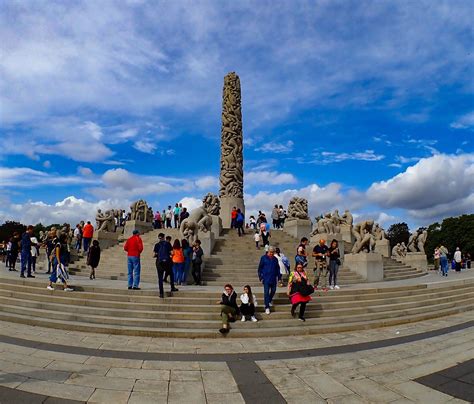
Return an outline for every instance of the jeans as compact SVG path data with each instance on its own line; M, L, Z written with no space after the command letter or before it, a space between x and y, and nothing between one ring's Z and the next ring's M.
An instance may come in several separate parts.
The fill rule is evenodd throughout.
M171 262L167 261L158 261L157 259L156 264L158 279L159 293L160 297L163 297L164 295L163 279L165 274L169 274L170 276L170 280L171 290L175 289L174 288L174 277L171 268Z
M277 285L276 283L268 284L269 283L265 283L263 284L264 288L264 299L265 309L269 308L276 291Z
M336 261L337 260L330 260L329 267L329 285L332 286L330 285L336 286L337 284L337 275L339 267L339 266Z
M201 283L201 263L197 263L193 261L192 265L193 269L192 270L192 274L194 281L194 282L196 285L200 285Z
M31 252L29 251L22 251L21 254L21 275L23 276L26 269L27 271L27 275L30 276L31 274Z
M133 287L135 288L139 286L140 278L140 272L141 268L140 261L140 257L128 256L128 287Z
M181 283L183 282L182 279L184 276L184 262L182 263L173 263L173 273L174 279L177 283Z
M78 252L79 251L81 250L82 240L83 239L80 238L76 239L75 248Z
M238 235L240 236L245 234L243 227L243 223L237 222L236 225L238 231Z
M83 248L84 252L87 252L88 251L91 240L91 238L83 238Z
M440 262L441 270L443 275L446 276L448 275L448 262L447 257L443 256L440 257Z

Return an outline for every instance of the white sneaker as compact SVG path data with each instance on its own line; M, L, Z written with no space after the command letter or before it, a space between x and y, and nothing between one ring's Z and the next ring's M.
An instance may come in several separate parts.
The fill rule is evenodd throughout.
M52 286L48 285L47 288L49 290L54 290L54 288Z
M256 316L252 316L251 319L252 322L257 322L258 320L254 317Z
M336 286L335 284L334 289L339 290L340 288L337 284Z
M67 292L73 291L74 289L67 287L69 288L64 288L64 291Z
M329 287L330 290L333 290L334 288L331 284Z
M270 310L268 307L265 311L265 312L268 316L270 314Z
M245 322L246 320L245 316L242 316L241 321L241 322Z

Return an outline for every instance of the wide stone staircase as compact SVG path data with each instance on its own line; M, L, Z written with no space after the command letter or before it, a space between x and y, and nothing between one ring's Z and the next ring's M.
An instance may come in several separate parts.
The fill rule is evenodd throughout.
M205 268L203 274L203 281L205 285L223 285L227 283L234 285L241 285L260 286L258 279L257 272L258 264L261 257L265 252L262 248L256 249L255 242L253 238L254 232L248 230L245 236L238 237L236 230L225 230L221 239L217 240L212 255L206 258ZM280 230L271 231L270 245L280 248L281 252L287 256L292 267L294 266L294 258L298 244L297 239ZM338 274L338 283L344 285L364 282L360 276L344 267L341 267ZM308 263L308 271L311 272L314 266L314 259L309 256ZM307 251L310 256L313 246L310 246Z
M414 278L426 275L426 272L416 268L414 268L391 258L383 257L384 280L388 281Z
M141 336L194 338L201 337L221 337L217 330L220 326L219 307L216 303L220 295L220 290L184 290L162 299L158 298L157 291L151 290L132 291L88 285L84 286L75 285L75 292L65 292L59 289L52 291L46 289L44 280L36 279L31 280L2 276L0 284L0 320L25 324L78 331ZM423 284L381 288L345 289L323 293L318 291L308 305L305 324L290 317L290 306L284 289L279 289L275 297L271 316L263 313L261 288L255 290L260 304L257 308L258 322L233 322L230 337L260 337L290 335L298 335L359 330L419 321L453 314L474 309L474 278L464 280L446 281L430 285Z

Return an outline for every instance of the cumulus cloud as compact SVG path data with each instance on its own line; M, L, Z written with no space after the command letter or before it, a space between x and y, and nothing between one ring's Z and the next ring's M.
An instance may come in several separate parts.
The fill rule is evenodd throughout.
M69 185L81 185L94 183L94 180L82 177L83 176L58 175L55 173L46 172L24 167L16 167L12 168L4 167L0 167L0 187L23 188L33 188L47 185L49 187Z
M431 157L422 159L414 165L409 167L405 171L386 181L377 182L371 185L367 192L367 198L385 208L401 208L409 210L410 214L417 217L425 217L451 213L458 214L470 206L466 204L466 200L471 200L474 190L474 154L454 155L443 155L439 154ZM468 210L473 210L473 204Z
M297 182L296 178L293 174L289 173L281 173L274 171L252 171L245 174L245 184L252 186L256 185L265 186L272 185L293 184Z
M289 140L287 142L283 143L274 142L270 142L266 143L259 147L254 150L256 151L260 151L266 153L270 153L285 154L289 153L293 151L294 143L293 141Z
M206 190L210 191L215 190L217 189L219 185L219 181L217 177L211 176L205 176L195 181L196 187L200 190Z
M338 163L349 160L364 161L380 161L386 157L382 154L377 154L372 150L366 150L362 152L353 152L349 153L345 152L340 153L328 151L316 152L313 153L314 158L309 160L299 159L299 163L319 164L323 164L324 165L334 163Z
M134 142L133 146L135 149L148 154L154 154L155 151L157 147L155 143L151 141L145 140L140 140L135 142Z

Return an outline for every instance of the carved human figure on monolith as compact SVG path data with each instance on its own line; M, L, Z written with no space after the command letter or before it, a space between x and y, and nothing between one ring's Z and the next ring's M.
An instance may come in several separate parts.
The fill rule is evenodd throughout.
M224 77L222 112L221 143L220 179L221 216L224 227L230 227L230 217L233 207L240 208L243 213L245 209L243 198L243 145L240 79L235 72L231 72Z
M309 220L308 209L308 201L304 198L297 197L293 197L290 201L288 206L287 213L289 220L294 219L302 219Z

